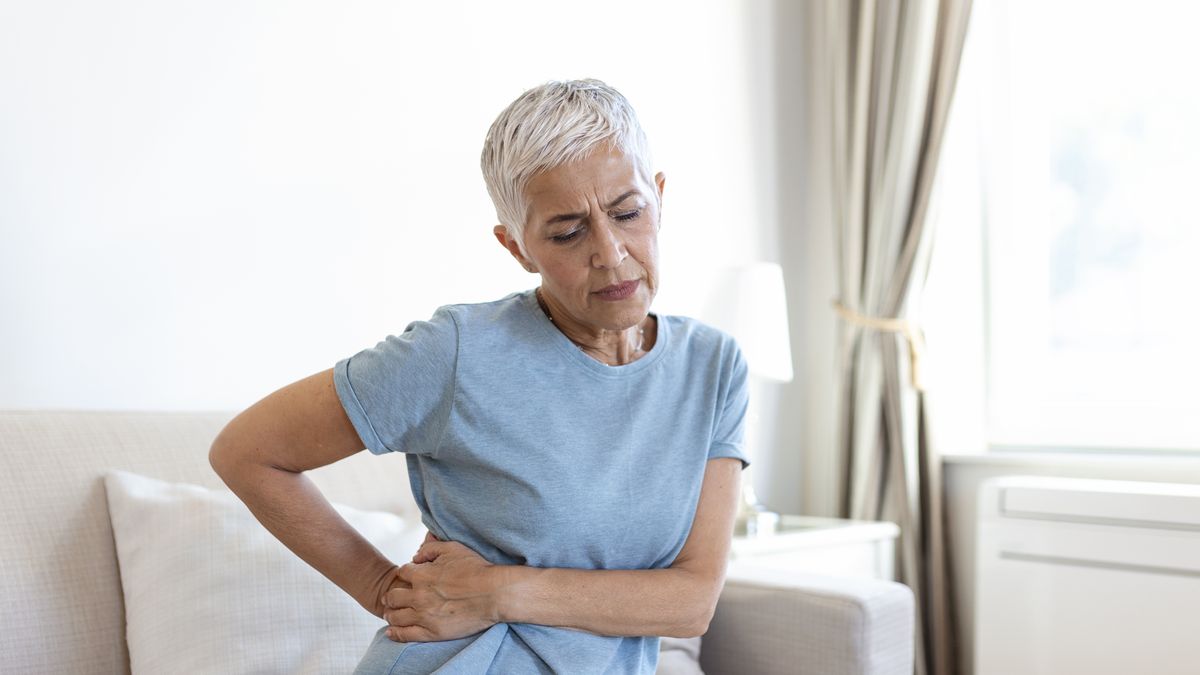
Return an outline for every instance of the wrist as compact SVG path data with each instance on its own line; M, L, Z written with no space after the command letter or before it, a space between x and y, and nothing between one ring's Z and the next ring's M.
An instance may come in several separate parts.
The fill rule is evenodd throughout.
M377 616L382 617L385 608L383 604L383 597L392 584L400 567L383 557L373 563L359 578L359 586L352 594L359 603L366 609Z
M497 623L520 622L520 594L518 590L525 575L534 569L515 565L495 565L491 568L492 597L493 601L492 610L492 619Z

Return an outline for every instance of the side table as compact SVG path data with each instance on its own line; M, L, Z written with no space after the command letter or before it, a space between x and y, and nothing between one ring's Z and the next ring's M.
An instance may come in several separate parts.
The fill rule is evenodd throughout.
M740 573L757 570L792 571L842 577L865 577L894 581L894 546L900 530L894 523L783 515L771 533L734 536L731 548L730 571Z

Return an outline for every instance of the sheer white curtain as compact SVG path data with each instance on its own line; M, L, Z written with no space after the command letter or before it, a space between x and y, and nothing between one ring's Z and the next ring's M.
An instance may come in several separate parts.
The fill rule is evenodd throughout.
M813 94L826 109L832 208L838 266L839 362L840 411L838 452L843 479L840 510L847 517L896 521L902 529L897 562L898 579L913 589L918 605L916 672L943 675L957 670L942 503L943 497L939 455L931 445L919 369L923 342L921 330L909 319L924 284L933 239L928 210L971 6L970 0L824 0L814 8L819 43Z

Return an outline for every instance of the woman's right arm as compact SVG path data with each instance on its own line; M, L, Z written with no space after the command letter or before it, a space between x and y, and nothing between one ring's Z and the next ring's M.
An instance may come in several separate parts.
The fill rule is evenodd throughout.
M289 549L377 616L383 616L382 596L393 583L398 567L370 544L340 516L303 472L338 461L360 451L365 447L343 409L334 387L332 368L289 385L264 398L231 420L214 441L208 457L213 468L263 525Z

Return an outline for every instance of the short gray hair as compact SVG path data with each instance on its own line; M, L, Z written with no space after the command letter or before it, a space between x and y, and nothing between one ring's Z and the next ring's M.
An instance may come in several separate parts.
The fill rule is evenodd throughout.
M649 145L632 106L617 90L599 80L585 79L568 81L552 81L526 91L501 112L488 131L481 157L481 167L487 187L500 221L517 239L521 251L525 254L524 229L528 208L525 191L531 178L541 172L584 158L598 145L605 144L634 158L645 180L652 183Z

